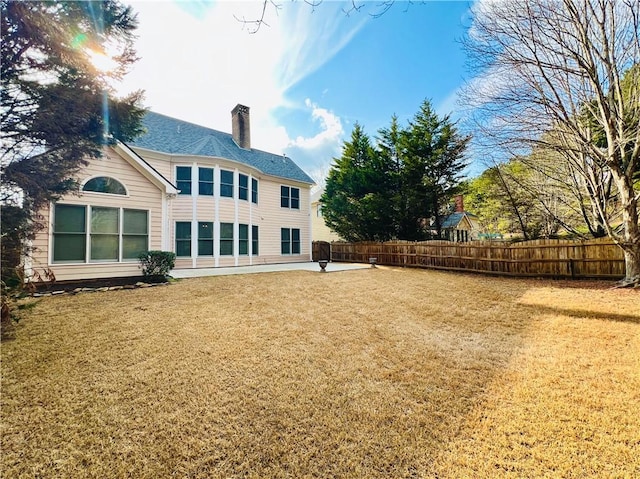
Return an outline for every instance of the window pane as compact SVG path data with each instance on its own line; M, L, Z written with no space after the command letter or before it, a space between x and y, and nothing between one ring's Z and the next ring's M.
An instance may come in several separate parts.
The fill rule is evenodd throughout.
M290 230L286 228L282 228L281 231L281 254L290 254Z
M233 172L225 170L221 170L221 182L220 195L224 197L233 197Z
M63 205L57 204L55 206L54 219L54 231L60 233L86 233L85 224L86 218L84 206Z
M222 185L221 183L220 190L220 195L223 197L228 197L232 198L233 196L233 186L231 185Z
M135 236L123 236L123 259L137 259L138 255L148 250L148 236L137 235Z
M230 184L233 185L233 172L231 171L225 170L221 170L221 182L226 184Z
M179 239L191 239L191 223L189 222L176 222L176 238Z
M199 168L199 181L213 182L213 169L211 168Z
M253 225L255 226L252 226L252 255L258 255L259 253L259 237L258 226Z
M243 174L240 174L239 177L239 186L241 187L248 188L248 176Z
M182 257L187 257L191 256L191 222L176 222L176 255Z
M198 255L201 256L213 256L213 240L199 240L198 243Z
M176 255L179 257L190 257L191 255L191 241L177 240L176 243Z
M191 181L191 167L182 166L178 166L176 172L178 182L179 181Z
M294 199L299 199L300 196L299 193L300 190L297 188L291 188L291 198Z
M118 260L118 247L119 239L118 235L108 235L101 234L99 235L91 235L91 260Z
M123 214L123 234L133 234L148 235L148 212L145 210L138 210L124 209Z
M177 180L176 185L180 191L179 195L191 195L191 167L182 166L178 166L176 170L176 176Z
M248 225L244 224L240 224L239 227L239 239L244 240L248 240Z
M233 255L233 241L227 240L221 240L220 243L220 255L223 256L229 256Z
M117 180L113 178L107 177L97 177L88 181L83 187L83 191L106 193L111 194L126 195L126 190L124 186Z
M211 222L199 222L198 225L198 238L201 239L213 239L213 223Z
M199 185L199 195L208 196L213 196L213 191L214 191L213 187L213 183L208 183L200 182Z
M289 208L289 187L283 186L281 186L281 207Z
M176 185L180 195L191 195L191 182L182 181L178 181Z
M258 201L258 181L254 178L252 178L252 201L253 203L257 203Z
M86 234L57 234L54 234L53 243L53 262L85 262Z
M249 255L249 247L248 234L249 230L248 225L244 224L239 224L239 255Z
M213 168L199 168L199 195L213 196Z
M221 239L228 239L232 240L233 238L233 226L235 226L231 223L221 223L220 228L220 235Z
M119 230L119 210L115 208L92 207L91 212L91 233L94 234L100 233L101 234L118 234Z

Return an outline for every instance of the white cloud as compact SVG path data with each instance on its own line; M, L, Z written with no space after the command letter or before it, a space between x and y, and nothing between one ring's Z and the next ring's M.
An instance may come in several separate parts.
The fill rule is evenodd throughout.
M310 111L312 119L319 125L319 132L309 137L300 136L290 141L286 149L286 154L298 162L317 183L326 174L333 159L340 155L344 134L341 119L332 112L319 106L307 98L305 102L306 109Z

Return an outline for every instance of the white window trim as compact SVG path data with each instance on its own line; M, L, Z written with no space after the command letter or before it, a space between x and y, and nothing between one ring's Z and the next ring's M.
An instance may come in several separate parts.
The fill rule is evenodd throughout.
M111 197L126 198L130 197L129 189L124 182L115 176L108 175L102 174L94 175L85 179L81 184L80 189L80 195L94 195L99 196L105 197L103 196ZM102 177L110 178L117 181L124 187L125 191L124 195L114 193L110 193L90 191L84 191L84 187L90 180Z

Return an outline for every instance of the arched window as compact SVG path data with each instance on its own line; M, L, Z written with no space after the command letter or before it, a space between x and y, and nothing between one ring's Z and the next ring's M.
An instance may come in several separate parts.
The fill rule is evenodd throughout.
M82 190L86 192L92 192L105 193L119 195L126 195L127 193L126 189L122 183L115 179L110 177L101 176L93 178L86 182Z

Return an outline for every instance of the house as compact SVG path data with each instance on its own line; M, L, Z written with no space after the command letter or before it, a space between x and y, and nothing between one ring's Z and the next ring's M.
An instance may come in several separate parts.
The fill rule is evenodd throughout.
M444 217L441 225L442 233L444 238L454 242L462 242L471 241L477 239L480 232L480 228L477 216L464 210L463 195L457 195L455 199L454 211L447 216Z
M79 192L65 196L41 212L46 221L46 227L33 241L34 251L26 266L36 270L50 269L58 281L98 278L136 276L141 274L137 258L139 253L148 250L174 251L177 255L176 268L204 268L307 261L311 259L310 189L314 181L289 158L251 148L249 107L238 105L232 110L232 134L225 133L152 112L146 114L142 122L147 132L129 144L120 143L106 149L102 158L90 160L77 176Z
M327 242L338 241L342 241L341 237L327 226L326 226L322 212L322 204L320 203L320 199L325 189L320 189L311 195L311 219L312 237L313 241L323 241Z

